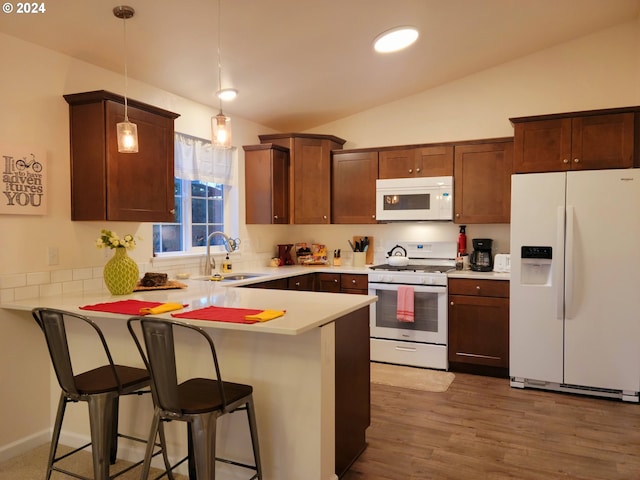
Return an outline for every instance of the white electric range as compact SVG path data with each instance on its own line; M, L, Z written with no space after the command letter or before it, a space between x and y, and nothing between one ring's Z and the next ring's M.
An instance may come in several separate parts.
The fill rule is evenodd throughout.
M391 255L404 251L410 262L405 266L392 266L387 264L373 265L368 275L369 295L378 295L378 301L370 307L371 360L389 363L445 370L448 369L447 336L447 272L455 268L456 242L400 242L387 253ZM399 321L397 313L398 307L398 291L400 286L411 286L414 302L414 322Z

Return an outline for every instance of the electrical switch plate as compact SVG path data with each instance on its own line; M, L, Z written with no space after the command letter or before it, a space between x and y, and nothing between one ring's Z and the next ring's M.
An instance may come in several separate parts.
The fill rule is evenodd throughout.
M48 261L48 265L52 266L53 265L58 265L59 263L59 251L57 247L48 247L47 251Z

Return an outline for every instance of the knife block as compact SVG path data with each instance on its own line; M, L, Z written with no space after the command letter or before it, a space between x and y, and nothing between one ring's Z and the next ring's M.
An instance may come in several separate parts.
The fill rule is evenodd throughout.
M370 236L366 236L368 237L369 245L366 254L365 260L365 264L369 265L373 265L374 251L374 237ZM356 241L361 242L365 236L353 236L352 242L355 246Z

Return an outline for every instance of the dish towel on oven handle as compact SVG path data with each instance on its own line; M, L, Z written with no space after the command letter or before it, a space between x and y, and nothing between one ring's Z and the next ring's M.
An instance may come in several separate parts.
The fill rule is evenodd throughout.
M401 322L414 322L414 288L410 286L399 285L397 293L397 320Z

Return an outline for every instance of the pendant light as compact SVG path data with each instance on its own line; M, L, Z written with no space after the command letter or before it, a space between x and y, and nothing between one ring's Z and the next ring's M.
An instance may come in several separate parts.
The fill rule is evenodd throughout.
M219 113L211 119L212 139L213 146L219 148L231 148L231 129L230 118L223 113L222 108L222 92L221 79L222 75L221 52L221 0L218 0L218 45L217 49L218 65L218 87L219 109Z
M124 49L124 55L125 59L124 66L125 88L124 101L124 121L117 124L117 130L118 152L123 153L138 153L138 144L137 125L128 121L128 108L127 93L128 83L127 60L126 20L134 16L135 10L129 6L118 6L113 9L113 14L118 18L123 19Z

